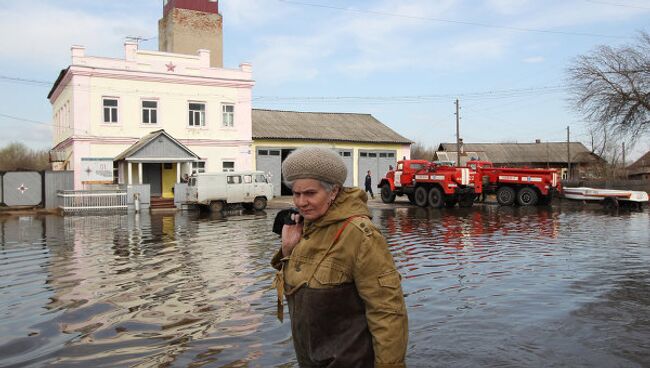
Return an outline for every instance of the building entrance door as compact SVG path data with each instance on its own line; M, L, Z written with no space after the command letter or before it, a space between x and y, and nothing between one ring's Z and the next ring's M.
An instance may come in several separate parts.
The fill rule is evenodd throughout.
M143 164L143 184L150 184L150 195L153 197L162 197L162 172L160 163L154 163L152 164Z

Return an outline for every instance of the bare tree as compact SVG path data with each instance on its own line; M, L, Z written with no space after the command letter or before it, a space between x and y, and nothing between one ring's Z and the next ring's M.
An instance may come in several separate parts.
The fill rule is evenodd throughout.
M568 74L572 87L573 101L579 110L598 132L605 132L625 138L632 142L650 129L650 34L641 31L636 43L615 48L605 45L599 46L589 54L578 56L568 70Z
M429 160L429 161L433 160L436 151L435 148L429 147L420 142L417 142L411 145L411 159L418 159Z
M49 158L47 150L32 150L21 143L11 143L0 149L0 171L27 170L35 170L39 171L48 169L49 165Z

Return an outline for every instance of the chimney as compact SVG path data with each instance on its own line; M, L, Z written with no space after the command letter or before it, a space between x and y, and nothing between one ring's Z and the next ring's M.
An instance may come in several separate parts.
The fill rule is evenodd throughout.
M85 57L85 48L84 46L76 45L72 45L71 48L72 64L79 64L81 59Z
M124 43L125 55L125 60L130 61L135 61L136 59L136 53L138 49L138 43L135 41L127 41Z

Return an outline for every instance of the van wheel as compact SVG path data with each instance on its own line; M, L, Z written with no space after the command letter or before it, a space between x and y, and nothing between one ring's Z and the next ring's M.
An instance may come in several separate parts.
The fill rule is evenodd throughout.
M267 199L263 197L256 197L253 203L253 208L258 211L264 210L266 208L267 204Z
M223 201L212 201L210 204L210 211L213 212L220 212L224 209L225 205Z
M513 188L506 186L502 186L504 187L499 188L496 194L497 200L500 205L505 206L510 206L514 204L515 200L515 192Z
M395 195L390 188L390 184L386 183L381 188L380 195L381 193L381 198L384 203L393 203L395 199Z
M427 205L427 199L428 193L426 188L422 186L420 186L416 188L414 195L415 204L421 207L426 207Z
M532 206L536 205L538 200L538 196L535 190L529 187L521 188L517 194L517 201L519 205L524 206Z

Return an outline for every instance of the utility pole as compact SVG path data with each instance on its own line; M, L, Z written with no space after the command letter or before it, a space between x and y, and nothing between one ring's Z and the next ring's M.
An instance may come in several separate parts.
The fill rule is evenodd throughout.
M459 167L461 166L460 159L460 140L459 127L460 117L459 112L460 108L459 105L459 101L457 98L455 101L456 111L455 113L456 117L456 143L457 161L456 166Z
M567 126L567 180L570 180L571 178L571 165L570 146L570 128L571 127Z

